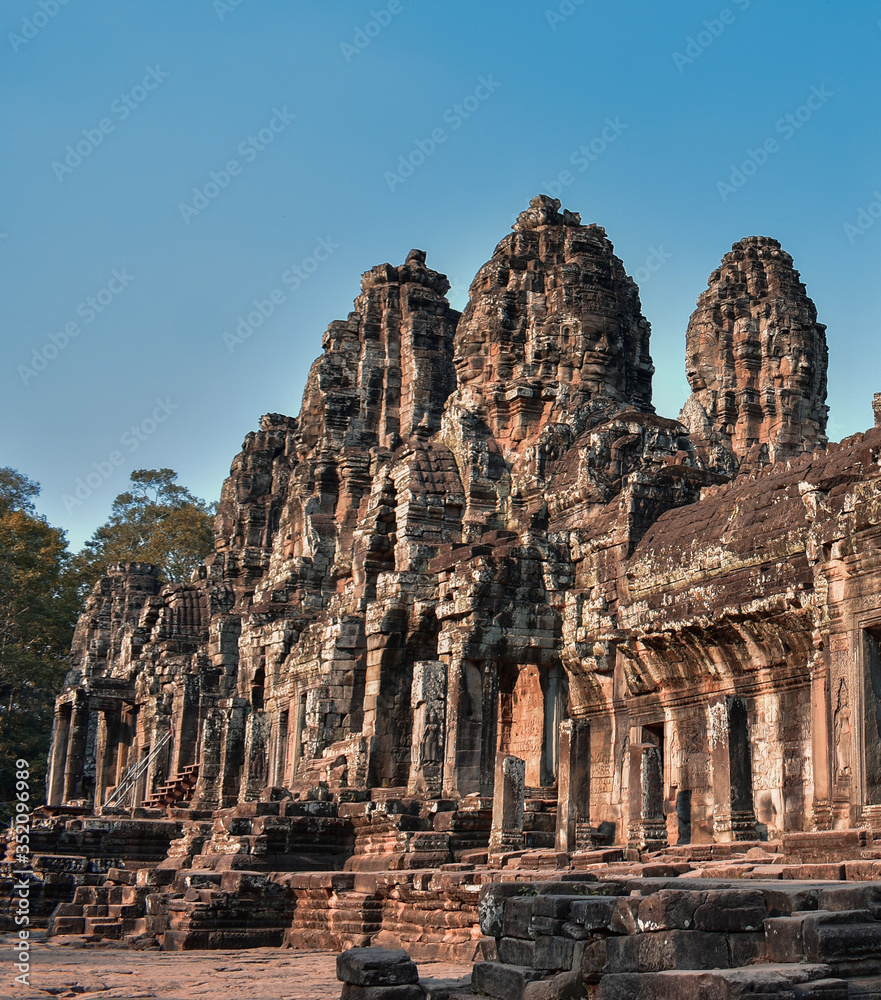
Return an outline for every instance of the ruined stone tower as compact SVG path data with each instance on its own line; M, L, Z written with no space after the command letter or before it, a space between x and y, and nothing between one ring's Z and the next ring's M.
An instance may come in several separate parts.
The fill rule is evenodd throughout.
M766 237L750 237L735 243L709 278L709 288L701 294L689 322L686 339L686 373L693 392L679 417L688 426L702 466L724 472L757 468L825 446L827 350L824 325L817 322L816 310L790 258L777 241Z
M95 589L78 629L69 684L59 699L50 783L51 802L108 805L123 787L131 809L187 801L194 810L242 809L258 799L295 799L274 828L272 856L303 864L306 819L337 845L319 863L352 867L440 865L489 844L577 851L606 842L641 849L666 843L709 842L852 824L881 809L881 770L853 724L855 693L873 681L881 615L878 551L881 428L825 452L825 331L788 255L770 238L743 239L713 273L687 329L687 370L693 392L680 421L658 416L651 405L650 329L635 286L602 229L539 195L479 270L461 317L446 300L448 281L415 249L401 265L382 264L365 272L351 314L329 325L297 418L268 413L245 441L222 491L214 553L188 585L161 587L149 566L118 566ZM268 853L266 825L236 839L221 822L198 840L202 867L239 852ZM524 801L491 809L498 778Z

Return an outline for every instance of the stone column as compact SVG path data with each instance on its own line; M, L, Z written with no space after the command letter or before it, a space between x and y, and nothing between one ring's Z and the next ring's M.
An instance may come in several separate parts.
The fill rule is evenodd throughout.
M447 674L446 718L447 728L443 775L445 790L451 795L461 797L474 792L481 792L481 767L483 704L483 680L482 665L459 657L454 657L449 664Z
M413 721L409 786L411 791L429 798L438 798L442 795L445 734L446 728L446 665L439 661L418 661L414 664L411 694Z
M584 720L566 719L559 724L558 800L557 809L556 850L570 852L589 847L591 843L589 835L590 789L590 725Z
M708 739L711 757L714 804L713 832L716 842L754 839L756 835L756 821L752 803L752 778L750 753L745 715L747 709L740 698L722 698L709 704ZM735 734L736 738L732 743L732 713L740 720Z
M631 742L629 749L629 821L628 842L630 847L642 851L658 850L666 846L666 824L663 812L663 771L661 757L662 749L653 743Z
M493 801L492 824L489 845L489 853L522 850L525 844L524 830L525 774L525 762L520 758L499 753L496 759L495 786Z
M99 712L98 730L96 741L96 771L95 808L100 809L104 802L107 790L115 784L117 769L121 722L119 704L111 708Z
M57 707L54 720L52 744L50 756L50 766L47 784L47 801L49 805L63 805L65 786L65 767L68 749L72 710L70 704L64 703Z
M172 755L176 741L174 734L162 751L152 758L146 773L140 800L147 799L163 784L169 780ZM170 729L170 722L167 717L157 717L154 721L152 729L152 735L149 741L149 752L154 751Z
M541 786L549 787L556 783L558 779L559 756L558 739L563 707L563 688L560 664L551 668L546 675L543 687L544 702L543 707L543 741L540 771Z
M813 784L812 825L816 830L830 829L832 819L833 767L833 740L831 736L833 707L830 692L829 667L824 656L818 652L814 661L811 684L811 731L813 766Z
M207 713L203 724L199 757L200 763L199 774L193 799L193 807L201 809L212 809L219 808L221 804L221 755L224 733L224 716L221 710L214 708Z
M239 802L256 800L269 783L267 743L267 726L264 714L260 712L249 712L245 722L245 764L242 775Z
M68 802L73 799L78 799L82 797L82 784L85 765L86 744L88 736L89 714L88 705L84 702L77 702L73 705L65 765L63 802Z
M707 730L712 772L712 785L714 798L713 817L713 835L716 842L729 842L734 840L731 811L731 781L728 736L728 716L725 698L711 702L708 706L709 721Z

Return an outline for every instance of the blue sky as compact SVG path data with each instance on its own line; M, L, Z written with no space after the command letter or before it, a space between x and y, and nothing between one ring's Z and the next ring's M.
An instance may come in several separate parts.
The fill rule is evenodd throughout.
M313 0L5 0L0 11L0 111L4 141L0 250L2 329L2 465L11 465L43 485L39 508L79 546L104 519L133 468L170 466L198 495L215 500L240 442L264 412L298 413L305 377L329 321L348 314L363 271L379 262L401 263L412 246L427 250L429 265L451 276L453 304L462 309L471 278L536 192L559 194L565 206L604 226L639 289L653 332L655 406L675 417L686 396L683 335L697 296L731 243L747 235L774 235L792 255L829 331L831 436L834 440L872 425L871 394L880 389L881 229L881 0L756 0L655 2L399 0L323 3Z

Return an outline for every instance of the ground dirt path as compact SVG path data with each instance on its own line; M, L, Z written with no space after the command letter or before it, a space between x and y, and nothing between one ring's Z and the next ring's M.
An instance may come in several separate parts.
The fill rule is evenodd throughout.
M108 945L84 946L75 938L64 944L57 939L48 942L40 935L33 942L29 988L15 983L13 936L0 934L0 997L12 1000L44 1000L48 997L111 1000L338 1000L342 988L335 975L335 952L303 952L266 948L249 950L184 952L136 951ZM457 978L470 973L470 965L420 962L420 976L440 979Z

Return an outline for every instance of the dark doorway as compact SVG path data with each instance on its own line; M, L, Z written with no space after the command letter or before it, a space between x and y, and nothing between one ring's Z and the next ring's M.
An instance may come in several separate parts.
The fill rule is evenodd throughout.
M863 713L866 802L870 805L881 804L881 629L866 629L864 633L864 704Z
M691 823L691 804L692 794L691 790L680 790L677 795L676 802L676 811L678 826L678 844L687 844L691 843L692 824Z
M753 799L751 753L749 738L747 709L745 699L734 697L728 703L730 777L731 787L731 812L753 812Z
M642 819L644 823L664 823L664 776L663 769L664 747L664 725L660 723L643 726L642 779L643 803Z

